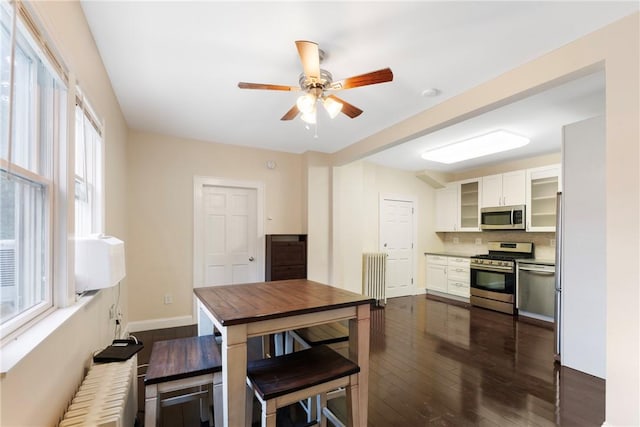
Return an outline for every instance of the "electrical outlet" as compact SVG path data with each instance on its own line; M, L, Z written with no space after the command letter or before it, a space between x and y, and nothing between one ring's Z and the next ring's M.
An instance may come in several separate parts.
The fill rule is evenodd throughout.
M171 294L165 294L164 297L164 304L166 305L171 304L173 303L173 299Z
M458 237L454 237L453 239L453 243L455 244L459 244L459 239Z
M475 240L475 244L477 245L481 245L482 243L482 239L480 238L476 238Z
M555 247L556 243L556 239L550 239L550 246Z

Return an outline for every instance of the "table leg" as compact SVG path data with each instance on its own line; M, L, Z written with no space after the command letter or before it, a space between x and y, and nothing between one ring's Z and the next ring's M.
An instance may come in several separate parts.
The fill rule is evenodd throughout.
M208 317L204 312L205 309L200 302L196 298L196 306L197 326L197 330L198 336L210 335L214 333L214 326L212 320L208 318Z
M154 427L158 425L158 419L160 404L158 393L158 389L157 384L154 384L145 386L145 426L150 427Z
M223 401L224 427L230 427L245 426L246 382L247 356L247 330L246 325L235 325L222 328L222 347Z
M351 359L357 362L360 368L360 373L358 374L359 418L359 422L360 426L367 426L368 418L368 385L369 363L370 333L370 305L366 304L357 306L357 318L349 320L349 354ZM351 400L348 395L346 399Z

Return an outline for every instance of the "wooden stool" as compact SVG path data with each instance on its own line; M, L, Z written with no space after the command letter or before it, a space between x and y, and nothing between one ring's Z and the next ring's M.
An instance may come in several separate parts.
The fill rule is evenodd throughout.
M347 321L335 322L308 327L286 332L285 339L285 353L289 353L293 351L295 347L293 341L297 342L299 348L306 349L320 345L327 345L348 342L349 338L349 330ZM307 422L317 419L317 406L314 398L310 398L305 402L301 402L302 407L307 415ZM327 400L342 396L344 396L344 389L340 388L327 394Z
M262 427L276 427L276 410L312 396L319 395L322 409L317 414L317 421L322 426L326 426L326 417L323 413L326 405L326 393L341 387L346 387L348 394L351 398L351 410L350 414L352 425L359 426L359 405L358 382L357 374L360 370L359 366L326 346L324 345L276 357L254 361L248 364L247 382L261 404L262 410Z
M214 335L208 335L161 341L157 341L153 345L147 370L144 381L145 385L145 427L155 426L159 418L160 407L173 405L196 399L206 399L206 405L201 405L201 418L207 417L211 426L213 421L209 409L213 401L216 426L222 426L222 362L219 346L216 342ZM200 391L193 392L178 396L161 399L161 394L185 389L199 387ZM206 390L201 390L204 385Z

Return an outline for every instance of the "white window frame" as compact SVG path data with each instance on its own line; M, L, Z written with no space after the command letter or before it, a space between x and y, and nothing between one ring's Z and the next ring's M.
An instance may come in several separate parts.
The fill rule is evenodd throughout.
M73 274L69 272L69 253L74 247L68 243L68 232L73 230L73 209L69 209L69 202L65 194L73 193L73 182L69 182L69 173L73 168L73 157L69 154L73 147L71 127L74 122L73 108L69 101L75 92L73 87L69 87L67 70L58 59L26 8L22 2L14 2L10 5L4 0L0 5L11 17L15 4L17 11L16 34L20 34L22 50L29 48L28 54L38 58L43 64L60 89L52 92L50 100L53 108L51 128L43 128L39 115L42 105L38 105L41 89L32 91L34 97L28 131L36 141L40 141L42 131L49 133L52 139L45 147L39 142L35 144L38 150L44 148L44 152L31 153L39 161L46 155L49 163L45 172L41 168L36 172L11 162L16 157L4 158L7 153L1 153L0 166L11 174L44 186L44 238L42 251L44 259L45 294L42 302L26 310L2 324L0 328L0 337L3 345L52 312L58 307L64 307L74 301L73 288ZM35 80L36 76L32 75L32 88L39 88ZM66 104L62 104L65 94L67 100Z

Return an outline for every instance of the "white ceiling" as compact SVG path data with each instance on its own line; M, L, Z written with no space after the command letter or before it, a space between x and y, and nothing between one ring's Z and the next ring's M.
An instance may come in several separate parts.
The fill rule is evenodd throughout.
M638 1L496 2L360 2L353 2L107 1L84 0L81 4L128 124L133 129L207 141L299 153L309 150L332 153L631 13L639 10ZM528 99L371 157L372 161L402 169L452 171L478 166L467 162L446 168L419 159L424 147L484 133L485 128L499 125L532 137L532 144L519 155L531 155L558 150L560 126L604 111L602 74L573 83L558 91ZM296 85L301 69L294 40L313 40L328 54L321 67L330 71L336 80L387 67L394 71L393 82L342 91L337 95L365 111L353 120L341 115L333 120L319 113L317 136L298 119L284 122L279 119L294 104L298 93L238 89L238 81ZM420 95L426 88L437 88L442 94L432 98ZM492 155L490 162L505 160Z

